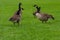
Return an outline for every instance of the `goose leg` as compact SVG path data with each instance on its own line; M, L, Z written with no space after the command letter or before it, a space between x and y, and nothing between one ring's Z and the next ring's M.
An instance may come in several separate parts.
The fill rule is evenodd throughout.
M47 21L44 22L47 23Z
M15 27L15 22L13 22L13 23Z
M44 23L44 21L41 22Z
M17 22L19 27L19 20Z

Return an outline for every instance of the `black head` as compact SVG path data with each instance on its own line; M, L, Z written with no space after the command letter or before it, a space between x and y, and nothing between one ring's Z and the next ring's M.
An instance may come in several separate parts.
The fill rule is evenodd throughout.
M19 11L21 8L22 3L19 3Z
M36 7L38 14L40 11L41 7Z
M35 3L34 7L38 9L38 7Z
M19 6L23 5L21 4L23 3L19 3Z
M40 12L41 7L39 7L38 6L37 11Z
M19 3L19 11L24 10L21 6L22 4L23 3Z
M37 7L36 3L33 7Z
M39 7L35 4L34 6L37 10L38 14L40 11L41 7Z

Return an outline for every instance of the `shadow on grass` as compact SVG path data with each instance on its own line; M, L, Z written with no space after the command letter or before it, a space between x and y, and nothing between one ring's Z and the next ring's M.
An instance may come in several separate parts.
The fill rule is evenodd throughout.
M0 24L1 27L21 27L21 25L17 25L9 24Z
M41 21L41 24L46 24L50 25L51 24L55 24L52 22L48 22L44 23L46 22L42 23Z
M45 23L50 25L51 24L55 24L52 22L49 22Z
M53 25L58 24L60 23L60 20L55 20L53 21L49 21L45 24Z

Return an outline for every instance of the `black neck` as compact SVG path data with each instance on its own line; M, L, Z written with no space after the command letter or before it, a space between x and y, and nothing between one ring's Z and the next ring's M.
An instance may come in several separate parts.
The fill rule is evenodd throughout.
M40 7L37 7L37 12L40 13Z
M21 3L19 3L18 8L19 6L17 13L15 14L19 15L21 10Z
M20 14L20 10L18 10L16 14L19 15Z

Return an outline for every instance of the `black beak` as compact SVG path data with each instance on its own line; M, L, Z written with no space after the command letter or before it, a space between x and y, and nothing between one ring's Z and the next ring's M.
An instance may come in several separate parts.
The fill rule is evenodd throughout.
M36 18L35 12L34 14L33 12L34 18Z
M24 10L24 8L21 9Z

